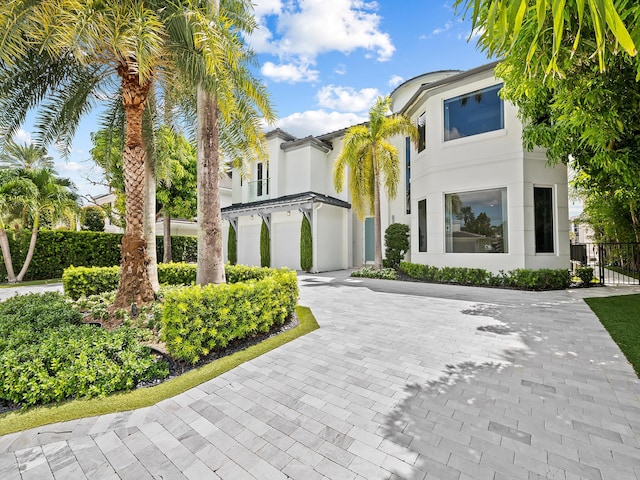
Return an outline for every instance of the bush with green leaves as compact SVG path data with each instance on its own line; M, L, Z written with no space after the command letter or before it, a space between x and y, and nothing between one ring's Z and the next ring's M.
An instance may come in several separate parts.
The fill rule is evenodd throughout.
M592 267L578 267L575 271L575 275L579 278L582 283L583 287L589 287L594 277L592 272L594 271Z
M301 270L309 272L313 266L313 244L311 226L309 221L306 215L303 215L300 234L300 256Z
M165 293L162 321L161 338L166 344L171 357L192 364L213 351L225 348L232 341L246 338L259 333L267 332L275 325L280 325L294 312L298 297L297 279L295 272L286 269L278 270L267 269L262 279L226 284L186 287L173 289Z
M409 249L409 225L398 223L392 223L387 228L385 232L385 258L383 262L385 267L396 269L404 258L405 254Z
M261 267L270 267L271 262L270 253L270 232L268 227L264 219L262 222L260 236L260 251Z
M237 262L237 234L235 229L231 225L228 232L228 261L231 265L235 265Z
M17 296L0 304L0 399L27 406L65 400L70 398L102 396L118 391L134 388L138 382L167 377L168 371L166 363L157 361L148 348L141 345L142 334L140 330L124 327L110 332L93 326L80 324L81 314L59 293L48 293Z
M90 205L82 208L81 215L81 226L82 230L92 231L99 232L103 232L105 227L105 214L101 207Z
M387 268L377 269L371 266L367 266L360 269L351 273L350 277L359 277L380 279L395 280L397 279L397 273L395 269L391 268Z
M63 273L63 285L65 294L73 300L115 290L118 286L119 278L119 267L69 267ZM158 275L160 284L173 285L191 285L195 283L196 275L196 264L172 263L158 265ZM228 283L233 283L261 279L275 270L242 265L225 265L225 274Z
M452 283L466 285L502 287L527 290L553 290L569 288L570 276L568 270L560 269L540 269L536 270L524 269L515 269L506 273L501 271L497 274L493 274L487 270L475 268L453 267L437 267L407 262L400 262L399 271L410 277L421 281L437 283Z

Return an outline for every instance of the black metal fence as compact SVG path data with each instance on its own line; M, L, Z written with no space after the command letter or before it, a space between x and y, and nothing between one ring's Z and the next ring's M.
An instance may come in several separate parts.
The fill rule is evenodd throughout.
M624 243L605 242L601 243L589 243L571 244L570 249L571 262L573 266L591 266L594 270L594 274L602 284L613 285L640 285L640 243Z

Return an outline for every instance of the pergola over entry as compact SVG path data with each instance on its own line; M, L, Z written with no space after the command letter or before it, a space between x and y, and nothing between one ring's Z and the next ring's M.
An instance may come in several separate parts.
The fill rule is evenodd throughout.
M350 209L352 204L336 198L313 192L306 192L304 193L294 194L272 199L233 205L226 207L221 210L223 219L228 220L237 233L237 221L240 216L257 215L264 219L268 228L271 228L270 216L274 213L294 210L298 210L304 214L311 223L312 220L313 208L315 204L325 204Z

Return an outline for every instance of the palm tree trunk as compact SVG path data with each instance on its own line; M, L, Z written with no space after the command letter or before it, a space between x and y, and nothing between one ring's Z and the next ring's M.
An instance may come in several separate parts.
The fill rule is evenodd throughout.
M7 272L7 279L8 283L15 283L16 279L15 274L13 268L11 255L10 251L10 247L7 234L4 226L0 228L0 248L2 252L5 268Z
M144 148L142 134L142 116L149 89L149 84L140 85L138 73L131 72L126 65L117 68L122 81L122 96L126 122L125 143L123 154L123 173L126 199L125 204L126 227L122 242L122 254L119 286L114 303L115 308L130 308L133 303L140 305L151 302L154 297L147 270L148 258L146 250L146 241L143 228L145 171L146 152Z
M223 253L222 222L219 192L219 174L220 166L218 136L218 114L216 98L198 85L197 98L197 187L198 251L196 284L200 285L225 283L225 277Z
M155 172L152 164L147 155L147 161L145 161L145 204L144 231L147 243L147 254L149 258L149 262L147 266L147 271L152 288L155 293L158 293L160 288L158 276L157 263L156 236L156 191Z
M171 247L172 249L171 228L171 216L165 208L163 215L163 230L164 234L163 239L163 262L168 263L172 262L172 254Z
M382 257L381 222L380 192L379 179L379 171L377 163L376 152L374 147L372 155L373 170L374 176L374 250L375 254L374 259L374 268L378 270L382 269L383 262Z
M37 218L34 219L34 224L32 229L32 233L29 246L25 260L21 269L19 273L15 279L15 282L22 282L25 275L32 259L35 249L38 231L39 222Z

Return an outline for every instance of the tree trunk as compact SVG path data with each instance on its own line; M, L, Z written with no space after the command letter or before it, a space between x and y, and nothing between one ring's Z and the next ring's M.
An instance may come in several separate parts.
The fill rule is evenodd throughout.
M383 262L382 257L381 223L380 191L379 180L379 170L378 168L375 147L372 154L374 181L374 249L375 253L374 262L374 268L378 270L382 269Z
M147 156L145 163L145 201L144 232L147 244L147 254L149 258L149 262L147 266L147 271L152 288L155 293L158 293L160 287L158 278L156 240L156 190L155 173L152 163Z
M222 221L219 192L219 176L220 166L218 138L218 114L216 97L206 92L199 84L197 92L197 192L198 250L196 284L200 285L225 283L225 277L223 253Z
M163 262L168 263L172 262L172 254L171 247L172 249L171 228L171 215L167 211L165 206L163 217L163 230L164 234L163 239Z
M122 81L122 98L126 121L125 142L123 153L123 171L126 201L125 199L126 230L122 240L122 254L119 286L114 303L115 308L130 308L133 303L140 305L151 302L154 298L153 291L147 271L148 258L146 250L146 241L143 228L145 171L146 152L143 145L142 132L142 116L149 89L149 83L141 85L137 72L131 72L126 64L117 69Z
M14 282L22 282L25 275L32 259L34 252L37 238L39 222L37 218L34 219L34 224L32 229L32 233L28 250L25 260L21 269Z
M7 273L7 279L8 283L15 283L16 279L15 274L13 268L11 255L10 251L10 247L7 234L5 228L1 226L0 231L0 248L2 252L4 262Z

